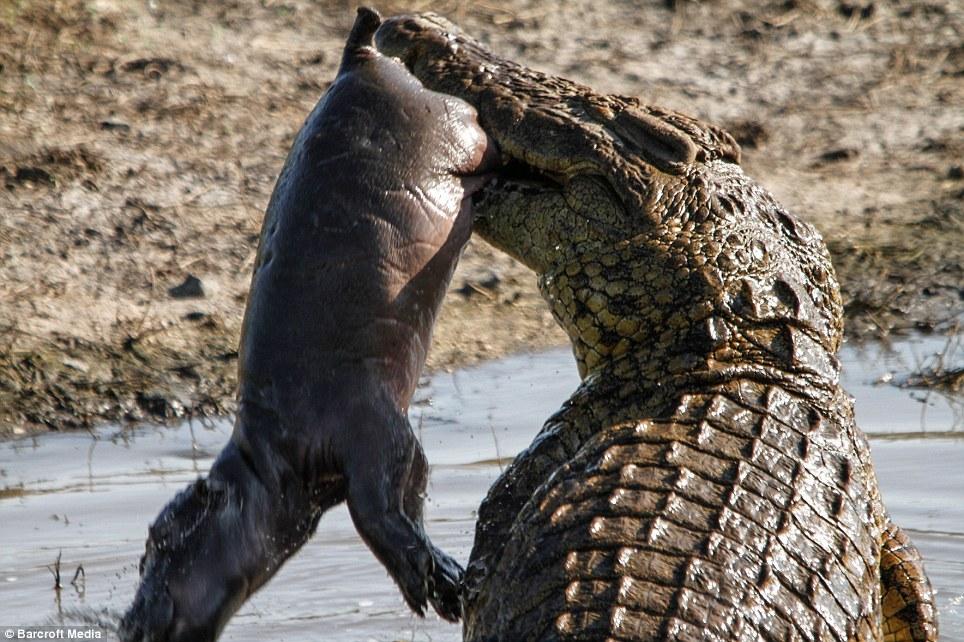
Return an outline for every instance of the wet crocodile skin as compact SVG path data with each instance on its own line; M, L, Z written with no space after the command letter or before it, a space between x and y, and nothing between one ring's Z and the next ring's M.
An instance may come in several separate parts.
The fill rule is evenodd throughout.
M533 268L555 317L571 338L583 384L493 486L482 505L465 584L465 640L625 640L752 641L937 640L934 599L916 548L890 520L881 501L866 439L854 422L851 400L839 386L836 354L842 338L842 307L837 282L822 238L810 225L788 212L739 168L739 148L726 132L689 117L530 70L493 54L438 16L429 14L388 19L375 37L381 51L399 57L429 88L468 100L507 161L500 178L477 199L476 232Z

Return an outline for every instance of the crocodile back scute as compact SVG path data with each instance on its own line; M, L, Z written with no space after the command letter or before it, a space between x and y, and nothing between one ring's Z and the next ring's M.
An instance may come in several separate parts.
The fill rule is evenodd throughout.
M486 624L476 633L468 621L465 640L700 640L708 642L744 640L878 640L880 633L879 520L876 516L876 480L853 444L854 427L847 413L828 418L805 400L776 387L743 381L728 383L708 392L684 395L672 416L621 423L599 430L543 483L519 512L508 533L497 565L488 575L500 584L483 591L472 620Z

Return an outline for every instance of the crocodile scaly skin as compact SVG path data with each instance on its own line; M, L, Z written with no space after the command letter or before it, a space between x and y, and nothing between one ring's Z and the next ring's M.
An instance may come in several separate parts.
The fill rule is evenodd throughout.
M783 208L739 168L739 147L725 131L689 117L621 96L608 96L497 57L440 17L427 14L386 20L375 38L381 51L399 57L429 88L462 97L477 108L481 124L508 160L501 177L477 200L476 232L534 269L553 314L571 338L583 384L495 484L482 504L464 592L465 640L881 641L937 640L934 600L916 549L888 517L879 494L866 439L853 420L852 401L840 387L837 354L842 336L842 301L826 247L816 230Z

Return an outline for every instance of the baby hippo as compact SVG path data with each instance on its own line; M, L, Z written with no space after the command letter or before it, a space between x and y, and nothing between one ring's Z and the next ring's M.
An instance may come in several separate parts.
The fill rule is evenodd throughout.
M323 512L345 500L357 529L398 585L409 606L421 615L429 601L441 617L454 621L460 617L459 564L433 546L423 529L422 506L427 477L427 461L407 419L407 409L426 358L436 314L472 225L469 196L482 185L495 153L468 103L426 90L399 62L379 55L369 44L380 20L376 13L361 8L348 41L337 78L306 121L294 143L267 208L241 336L237 419L232 437L207 476L177 495L151 526L135 600L120 625L123 640L215 640L232 614L312 535Z

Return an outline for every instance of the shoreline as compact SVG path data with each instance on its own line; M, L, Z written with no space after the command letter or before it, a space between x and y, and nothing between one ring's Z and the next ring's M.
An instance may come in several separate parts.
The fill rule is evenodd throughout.
M441 374L482 366L486 363L524 355L571 349L568 341L557 340L563 333L556 327L554 332L545 332L528 341L519 341L517 337L501 335L490 336L490 343L476 344L476 350L466 350L459 342L462 338L456 323L472 312L464 303L446 311L446 324L441 324L443 346L434 343L428 362L420 377L430 379ZM156 389L154 395L146 399L134 396L132 402L140 410L134 414L121 405L126 415L86 415L84 424L76 426L75 430L93 432L113 424L125 430L147 426L173 426L186 421L231 420L234 414L234 390L218 398L210 391L199 385L198 391L206 395L197 397L195 402L184 403L184 394L177 390L167 394ZM845 337L845 346L858 347L875 345L886 350L889 343L915 337L946 337L946 348L943 354L928 355L912 370L890 373L887 379L878 383L937 392L964 401L964 363L957 364L952 359L961 356L962 335L957 324L934 332L896 330L884 335L869 334ZM52 432L70 432L70 429L44 429L43 425L21 424L0 425L0 442L17 440ZM98 403L104 400L96 394L78 398L78 403ZM67 407L63 412L75 420L78 416L74 408ZM233 378L226 374L216 381L231 385ZM535 334L540 330L537 318L530 326ZM79 357L68 357L73 362ZM456 292L448 296L459 296Z
M238 335L264 207L293 136L332 77L354 14L342 2L289 1L282 8L251 1L221 7L179 2L131 6L118 0L39 0L0 11L0 439L50 430L83 429L106 422L162 422L230 413L234 397ZM928 13L903 5L875 5L873 16L847 15L831 0L807 4L775 18L784 9L741 2L641 7L628 16L617 7L581 0L561 6L541 0L514 0L497 9L453 0L438 8L495 49L534 68L590 83L601 90L629 94L724 126L743 147L743 167L786 207L817 226L830 248L846 305L846 337L858 342L908 332L956 334L964 324L964 114L950 106L964 103L964 59L954 53L955 34L964 30L964 9L936 0ZM474 238L460 261L437 325L427 371L439 371L567 342L538 293L531 272ZM584 24L582 32L560 41L571 24ZM378 8L387 16L403 7L387 1Z

